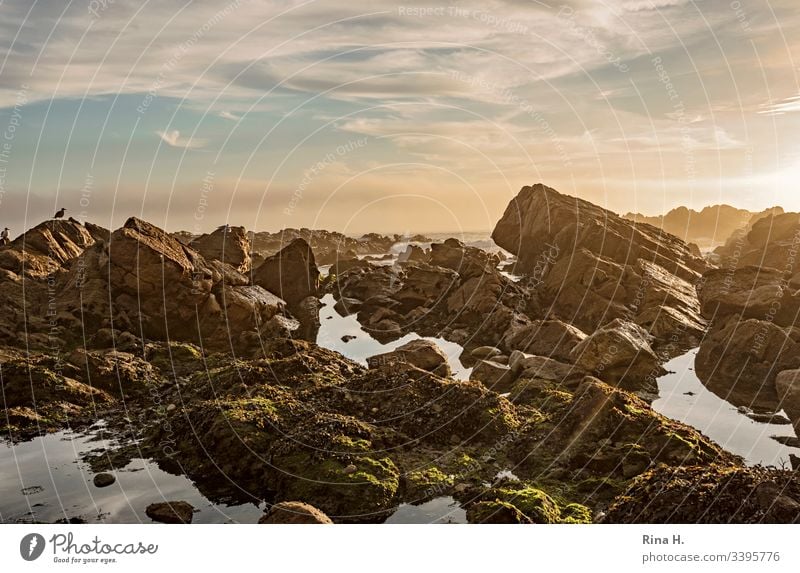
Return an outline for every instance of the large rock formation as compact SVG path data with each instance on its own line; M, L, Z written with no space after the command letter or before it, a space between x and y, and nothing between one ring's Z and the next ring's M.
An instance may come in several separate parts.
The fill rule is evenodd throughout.
M586 201L564 195L540 184L523 188L508 206L492 235L498 245L517 255L516 272L528 275L521 283L538 289L542 305L562 320L590 332L617 318L630 320L646 327L663 342L687 344L701 333L704 326L693 285L709 266L683 241L650 225L633 223Z
M256 332L260 326L283 309L283 301L258 286L245 286L246 279L229 268L223 273L194 250L182 244L159 228L132 217L104 243L96 243L71 262L68 275L59 283L60 322L65 326L92 331L108 327L136 333L158 340L170 339L200 342L204 345L227 347L238 342L244 334ZM234 285L228 284L232 276Z
M98 240L107 240L108 232L94 225L84 225L71 218L46 221L30 229L7 245L0 248L0 267L18 274L34 277L43 277L58 270L63 264L79 255Z

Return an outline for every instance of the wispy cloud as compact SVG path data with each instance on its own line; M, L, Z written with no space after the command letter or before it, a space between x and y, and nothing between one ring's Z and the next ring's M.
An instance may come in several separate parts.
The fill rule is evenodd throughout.
M207 140L202 139L182 138L179 130L172 130L167 132L158 130L156 133L165 143L171 147L186 149L200 149L206 146Z
M241 117L234 114L229 111L225 110L224 110L219 113L219 117L233 121L238 121L242 118Z

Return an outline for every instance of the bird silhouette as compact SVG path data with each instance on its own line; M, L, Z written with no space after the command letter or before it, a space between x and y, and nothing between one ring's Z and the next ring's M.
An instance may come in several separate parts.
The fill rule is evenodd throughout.
M60 210L55 213L54 218L57 219L63 218L64 214L65 214L66 210L65 208L61 208Z

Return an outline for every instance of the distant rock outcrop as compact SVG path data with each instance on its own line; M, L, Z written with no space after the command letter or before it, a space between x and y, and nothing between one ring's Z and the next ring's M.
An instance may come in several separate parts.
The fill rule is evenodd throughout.
M682 206L674 209L662 216L647 216L637 213L627 213L623 217L638 223L645 223L655 226L688 242L697 243L706 248L725 243L735 233L750 226L756 221L766 216L783 212L783 208L775 207L759 212L753 212L743 209L739 209L723 204L706 207L699 211Z

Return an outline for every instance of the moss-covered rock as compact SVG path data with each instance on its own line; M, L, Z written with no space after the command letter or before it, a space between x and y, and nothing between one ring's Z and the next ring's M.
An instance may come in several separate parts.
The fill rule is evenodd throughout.
M469 523L484 524L530 524L534 522L512 504L504 501L496 500L475 503L467 509L467 519Z
M796 472L768 469L761 467L740 467L712 464L707 466L675 468L662 465L647 472L635 480L630 487L611 504L604 519L605 523L800 523L800 479Z
M468 504L468 519L474 523L531 523L546 524L569 523L591 523L591 510L582 504L565 502L547 493L540 488L524 482L511 482L507 481L489 489L471 494L476 502ZM513 507L517 512L509 510Z
M26 355L13 351L2 351L0 355L0 376L5 414L0 430L8 437L15 439L26 438L39 433L61 429L71 424L78 425L91 422L95 415L113 406L115 401L108 393L69 377L78 373L76 369L47 355Z

